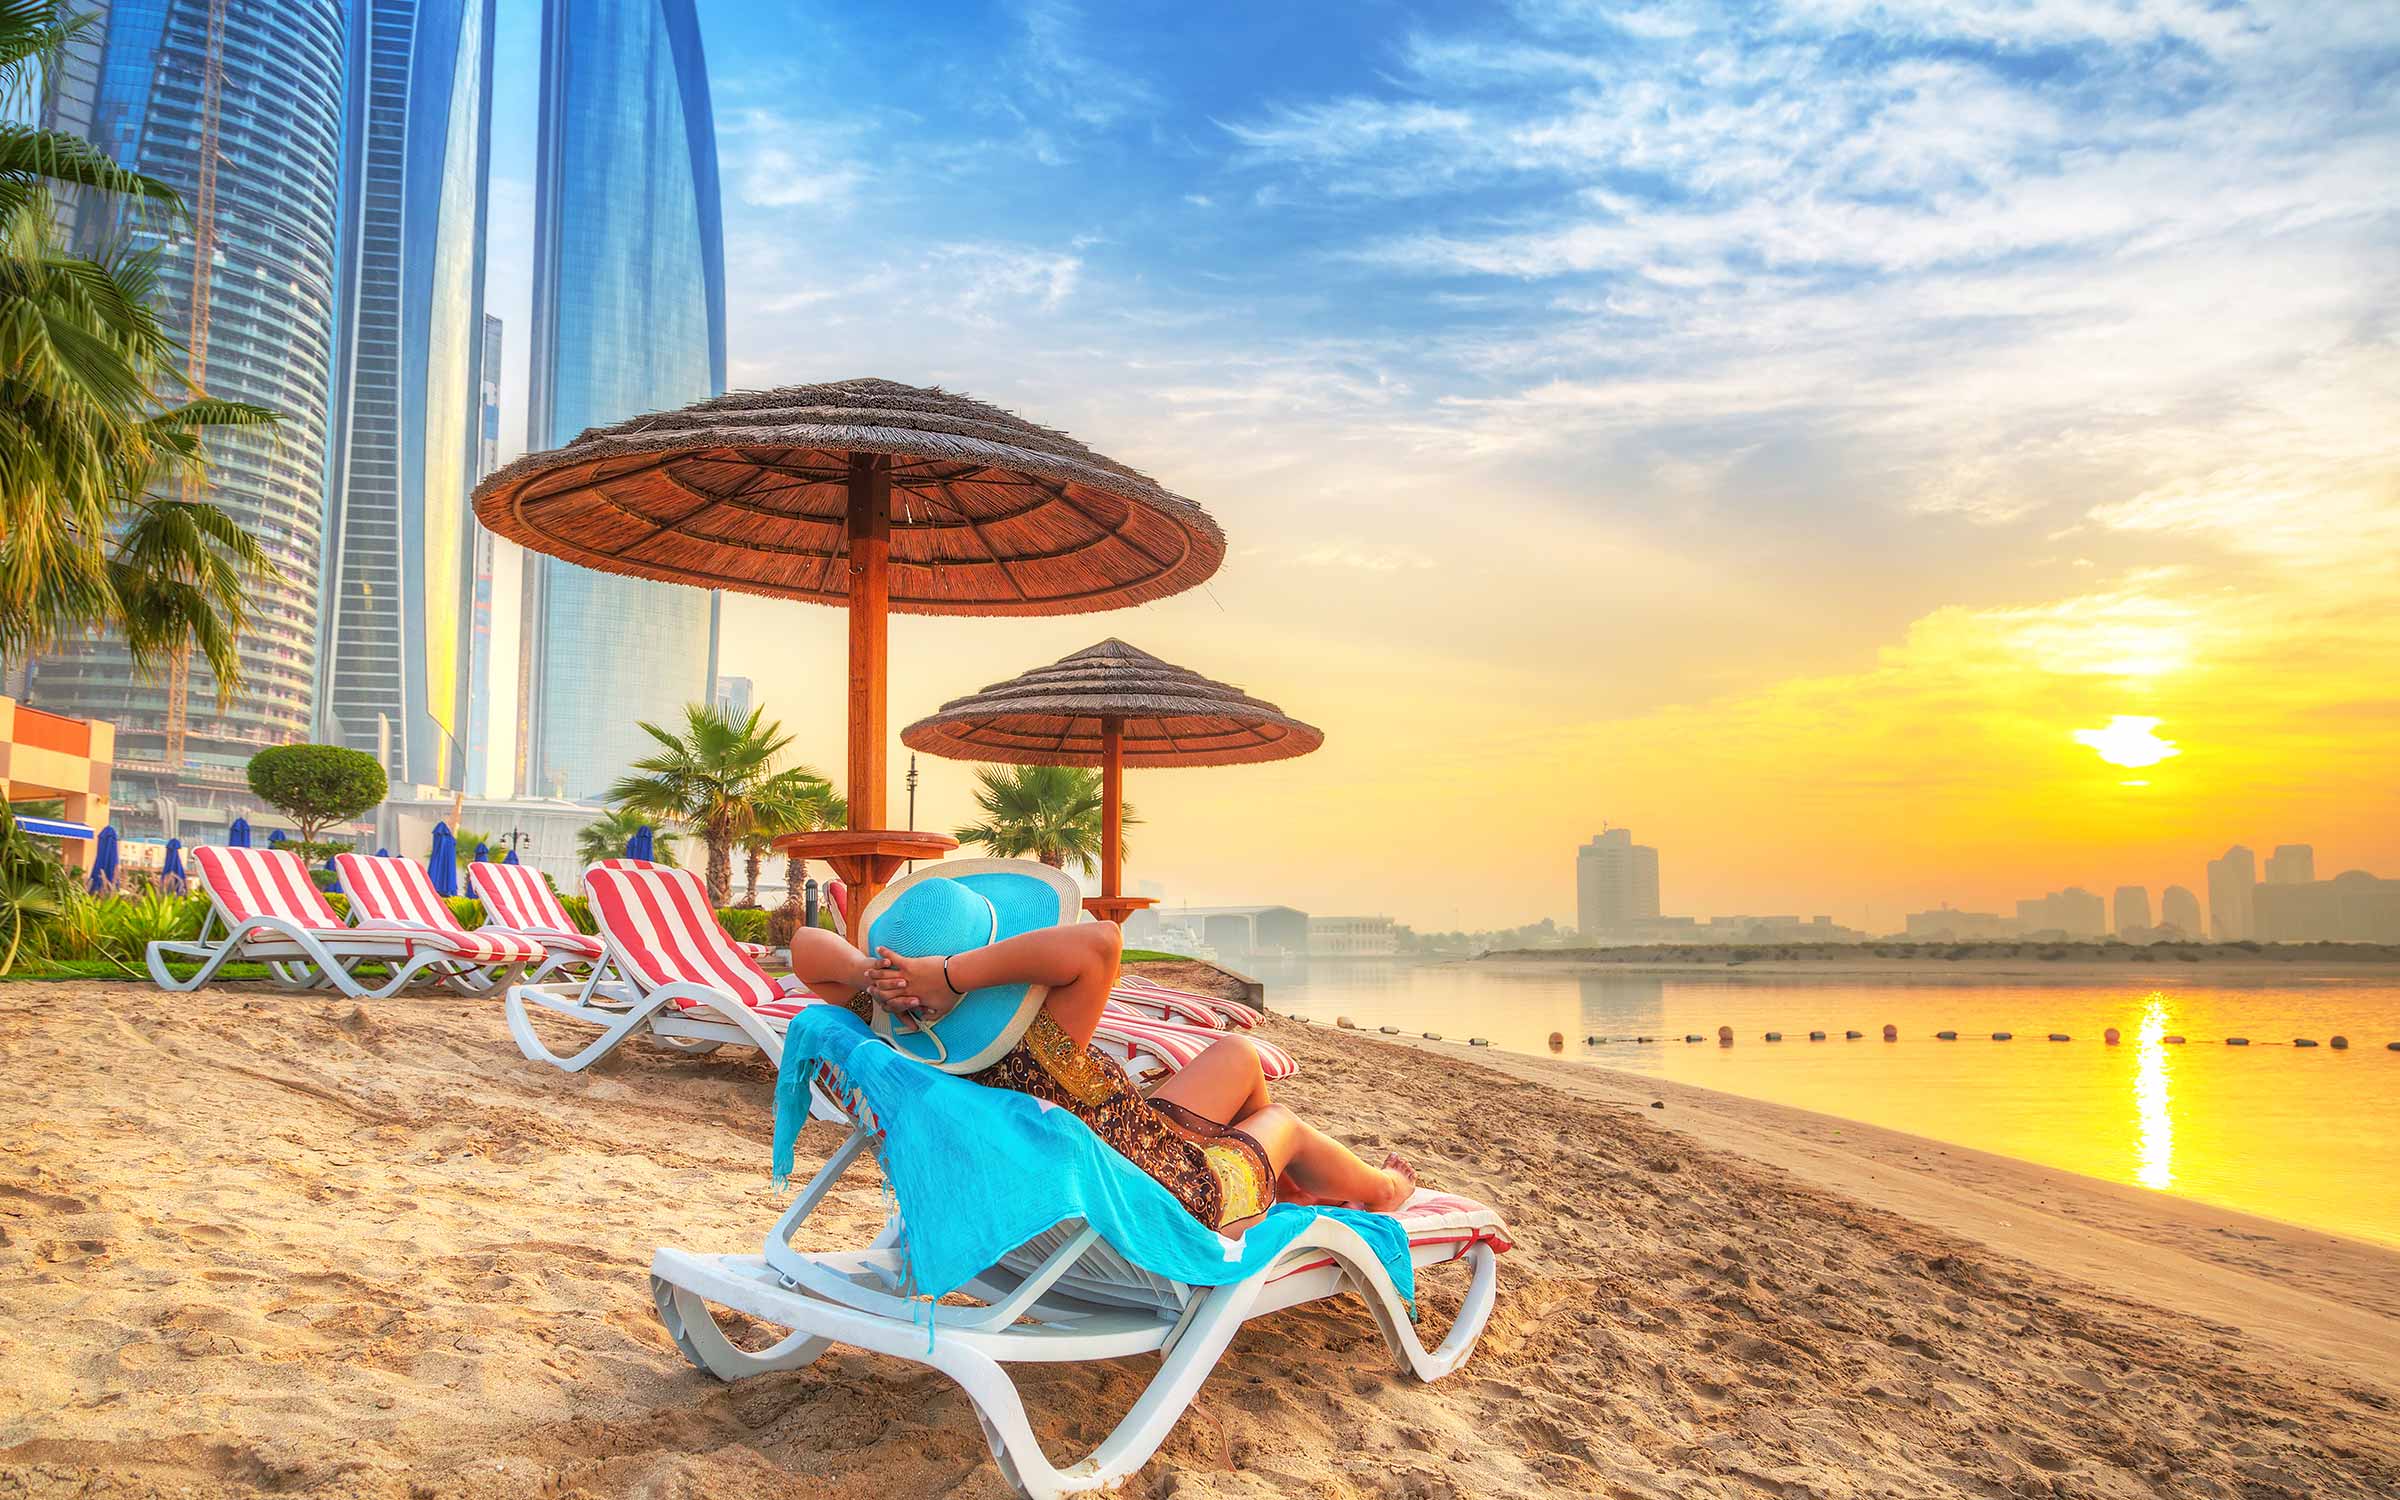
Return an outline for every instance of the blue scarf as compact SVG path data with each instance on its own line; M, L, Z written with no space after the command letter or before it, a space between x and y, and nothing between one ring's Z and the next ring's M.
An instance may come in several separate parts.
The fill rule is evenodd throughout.
M917 1294L937 1298L957 1289L1021 1245L1067 1219L1083 1219L1132 1264L1163 1278L1198 1286L1231 1285L1268 1266L1320 1214L1350 1225L1376 1254L1402 1297L1413 1302L1413 1265L1405 1232L1393 1216L1357 1210L1278 1204L1236 1241L1203 1227L1171 1192L1100 1139L1075 1114L1026 1094L954 1077L901 1055L876 1038L844 1007L815 1004L790 1022L778 1083L772 1166L778 1190L791 1175L795 1139L809 1115L809 1083L821 1064L831 1068L883 1127L875 1151L905 1225L904 1253Z

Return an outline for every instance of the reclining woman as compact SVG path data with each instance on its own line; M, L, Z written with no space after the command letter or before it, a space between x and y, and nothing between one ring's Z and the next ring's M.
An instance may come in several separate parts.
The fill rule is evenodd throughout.
M938 1019L968 991L1013 983L1046 986L1044 1005L1010 1052L970 1077L979 1083L1018 1090L1074 1113L1108 1144L1166 1187L1203 1225L1237 1237L1278 1201L1356 1206L1386 1213L1400 1208L1414 1188L1414 1171L1395 1154L1375 1168L1271 1098L1255 1050L1237 1038L1221 1039L1146 1096L1092 1038L1118 973L1122 938L1116 923L1097 921L1035 929L951 956L905 957L883 947L872 959L832 932L807 927L793 934L792 972L816 995L870 1019L873 1004L897 1016Z

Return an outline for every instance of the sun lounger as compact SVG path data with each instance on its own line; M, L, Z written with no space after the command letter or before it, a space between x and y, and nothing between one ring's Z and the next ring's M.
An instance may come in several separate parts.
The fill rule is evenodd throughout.
M1271 1082L1296 1075L1298 1063L1283 1049L1265 1039L1160 1019L1127 1007L1121 989L1113 991L1093 1038L1106 1051L1126 1063L1140 1081L1181 1070L1217 1041L1237 1040L1258 1052L1264 1075Z
M211 904L198 940L150 943L146 957L149 973L162 989L186 993L206 986L227 961L264 961L277 981L294 989L328 988L353 998L385 998L422 976L436 978L465 994L489 991L489 966L506 959L497 946L416 927L367 921L347 926L337 917L296 855L273 849L206 846L193 851L193 869ZM199 962L200 967L190 979L177 980L167 966L170 959ZM355 971L371 963L391 971L383 983L369 986Z
M1128 1005L1158 1017L1207 1027L1251 1029L1262 1019L1259 1011L1242 1003L1164 984L1146 976L1130 972L1121 976L1114 997Z
M488 927L470 932L435 889L425 868L411 859L347 853L335 856L336 873L349 900L354 924L379 930L400 930L418 934L481 966L471 975L460 975L456 987L487 994L518 971L547 963L546 943L532 935Z
M581 970L587 974L606 954L601 939L580 931L541 872L523 864L476 862L469 867L469 887L485 907L486 927L530 936L543 944L547 955L539 968L525 977L528 982L539 983Z
M1021 1245L958 1290L982 1305L913 1298L901 1210L867 1249L842 1252L803 1251L792 1240L841 1175L871 1149L884 1127L858 1096L845 1101L857 1120L850 1134L777 1222L756 1256L707 1255L661 1247L650 1264L654 1303L669 1333L691 1363L723 1380L806 1367L837 1342L925 1366L951 1377L967 1395L1002 1474L1017 1492L1040 1499L1115 1487L1153 1454L1197 1394L1236 1332L1252 1318L1350 1291L1362 1300L1404 1368L1430 1382L1467 1358L1495 1303L1497 1255L1511 1245L1498 1213L1463 1197L1419 1191L1397 1217L1415 1268L1465 1261L1472 1276L1448 1335L1431 1351L1422 1346L1390 1271L1358 1229L1338 1217L1317 1216L1250 1274L1220 1287L1188 1284L1145 1271L1081 1218L1067 1218ZM1060 1468L1044 1454L1005 1366L1010 1363L1116 1359L1154 1352L1162 1359L1139 1401L1089 1456ZM787 1332L768 1346L747 1352L729 1342L711 1312L712 1303ZM978 1161L978 1135L939 1138L944 1160ZM1223 1240L1225 1262L1239 1264L1242 1241Z

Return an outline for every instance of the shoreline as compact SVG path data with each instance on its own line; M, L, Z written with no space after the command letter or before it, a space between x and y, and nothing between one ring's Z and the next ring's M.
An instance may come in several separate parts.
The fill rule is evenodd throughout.
M1399 1150L1433 1187L1486 1200L1511 1224L1493 1319L1469 1363L1431 1386L1396 1375L1366 1314L1346 1299L1289 1310L1238 1334L1192 1408L1126 1492L1203 1500L1610 1494L1635 1500L2036 1495L2382 1496L2400 1488L2400 1254L1817 1116L1583 1065L1268 1020L1264 1029L1302 1064L1277 1097L1364 1151ZM526 1063L492 1002L433 992L368 1003L240 985L189 996L90 981L0 989L0 1327L12 1374L0 1387L0 1491L233 1500L266 1490L316 1500L721 1494L867 1500L1006 1495L968 1405L943 1378L839 1346L808 1367L723 1386L686 1365L654 1315L644 1270L654 1246L751 1253L783 1202L766 1191L773 1072L754 1054L677 1055L634 1044L580 1076ZM1053 1456L1087 1452L1135 1401L1152 1361L1019 1367L1032 1421ZM808 1225L809 1248L856 1248L882 1224L882 1187L869 1170L847 1177ZM1430 1267L1419 1282L1425 1333L1438 1337L1459 1303L1457 1267ZM799 1148L806 1169L840 1138L811 1125Z
M1565 957L1541 958L1512 953L1440 961L1437 967L1472 965L1477 971L1503 975L1587 976L1620 973L1666 974L1722 980L1771 979L1779 983L1811 980L1889 980L1939 984L2005 981L2039 984L2146 983L2162 986L2193 982L2226 985L2390 984L2400 975L2400 956L2331 961L2316 958L2206 957L2186 961L2164 958L2154 960L1977 956L1953 960L1932 956L1878 958L1871 953L1743 960L1706 955L1661 956L1628 949L1628 958Z

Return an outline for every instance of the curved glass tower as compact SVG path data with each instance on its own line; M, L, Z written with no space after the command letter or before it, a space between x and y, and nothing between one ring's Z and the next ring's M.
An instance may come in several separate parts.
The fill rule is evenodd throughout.
M726 369L722 240L713 116L693 0L544 0L528 445L537 449L561 445L586 428L722 393ZM653 745L636 721L673 723L687 703L710 701L713 679L713 596L687 587L615 577L545 558L528 557L524 672L527 792L593 799Z
M336 310L336 240L343 126L344 10L343 0L245 0L222 31L213 253L209 260L205 387L211 394L261 404L282 414L276 429L211 436L210 494L263 543L280 576L252 590L250 624L239 645L246 681L223 709L204 661L191 665L184 766L164 765L165 679L137 680L122 646L110 638L76 643L38 664L30 691L38 705L118 724L118 805L130 827L149 824L161 792L187 806L241 787L251 752L308 736L317 671L323 482ZM163 179L196 202L206 92L208 0L121 0L72 8L98 12L45 105L47 122L87 136L122 163ZM81 196L61 204L70 235L85 248L116 241L156 250L163 323L187 338L192 327L195 247L188 223L125 215L110 201Z
M467 500L480 471L484 272L494 0L355 0L342 243L342 343L335 373L324 604L329 627L323 665L321 735L379 755L395 782L460 787L467 727L473 530Z

